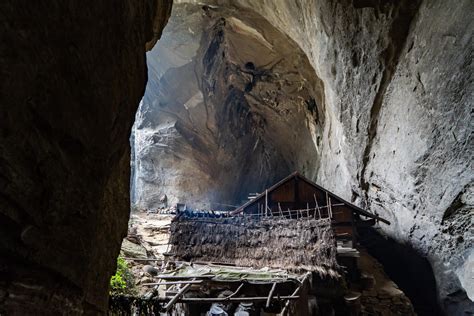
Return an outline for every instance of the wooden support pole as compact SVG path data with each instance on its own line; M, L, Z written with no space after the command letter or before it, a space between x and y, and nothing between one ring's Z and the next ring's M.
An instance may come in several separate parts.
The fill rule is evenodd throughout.
M230 299L233 297L238 294L242 287L243 287L244 283L241 283L238 288L237 288L235 292L234 292L225 298Z
M327 208L328 213L328 217L329 215L329 199L328 192L326 192L326 206L328 209Z
M266 308L268 308L270 306L271 300L272 297L277 284L278 283L274 282L268 296L266 303Z
M199 284L203 282L203 280L197 280L193 281L179 281L161 282L151 283L147 283L141 284L145 286L163 285L168 285L185 284Z
M213 278L216 276L214 275L199 275L181 276L162 275L160 275L156 278L167 280L179 280L192 278L192 280L199 279L206 279Z
M268 298L269 297L237 297L225 298L227 297L221 298L205 298L189 297L185 297L187 298L182 298L177 302L189 303L198 302L196 303L203 302L224 302L228 301L243 302L252 302L261 301L265 302ZM291 300L295 300L299 298L299 296L274 296L270 299Z
M192 285L193 284L187 284L163 307L163 310L165 313L169 311L171 308L176 302L179 299L189 290ZM191 280L194 281L195 279Z
M124 257L123 259L127 260L140 261L163 261L163 259L149 258L138 258Z
M328 210L329 214L329 218L332 218L332 210L331 199L329 196L329 206L328 204L329 209Z
M265 190L265 216L267 216L268 210L268 190Z
M320 220L321 218L321 212L318 204L317 199L315 194L313 194L315 202L315 206L318 212L319 218Z
M309 271L304 277L300 284L295 290L292 294L291 297L295 297L297 295L304 285L306 281L312 275ZM289 306L290 300L287 300L286 304L285 305L280 314L280 315L284 316L286 311L287 310Z

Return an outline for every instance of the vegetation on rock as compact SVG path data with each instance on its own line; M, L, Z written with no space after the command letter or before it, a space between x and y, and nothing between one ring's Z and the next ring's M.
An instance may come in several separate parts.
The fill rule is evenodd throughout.
M117 269L115 275L112 276L110 280L110 295L124 294L128 294L132 295L136 294L135 281L134 277L127 263L120 255L117 259Z

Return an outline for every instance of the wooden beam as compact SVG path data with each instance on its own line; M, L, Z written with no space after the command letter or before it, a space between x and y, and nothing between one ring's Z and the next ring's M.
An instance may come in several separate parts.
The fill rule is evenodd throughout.
M162 275L160 275L156 278L167 280L171 280L190 279L207 279L215 277L215 275L199 275L181 276Z
M233 297L238 294L242 287L243 287L244 283L241 283L237 289L233 293L226 297L228 299L232 298Z
M313 195L315 202L315 208L317 209L319 217L320 220L321 218L321 212L318 204L317 199L315 194L313 194Z
M271 299L273 294L276 287L276 284L278 283L273 283L272 287L269 293L266 303L266 307L267 309L270 305Z
M163 285L168 285L185 284L199 284L203 282L203 280L195 280L191 281L179 281L161 282L151 283L147 283L141 284L145 286Z
M302 288L306 282L312 274L313 273L307 272L303 279L301 280L300 284L295 290L292 294L291 297L295 297ZM290 300L287 300L286 304L285 305L280 314L281 315L285 315L285 313L289 306Z
M171 308L176 302L179 299L189 290L192 285L193 284L187 284L163 307L163 310L165 313L169 311ZM191 280L194 281L195 279Z
M189 303L197 302L195 303L204 302L224 302L228 301L239 302L250 302L261 301L265 302L268 298L269 297L247 297L215 298L205 298L189 297L185 297L187 298L182 298L178 301L180 302ZM279 300L294 300L299 299L299 296L295 296L291 295L293 296L274 296L270 299Z
M163 261L163 259L149 258L134 258L128 257L124 257L122 258L126 260L141 261Z

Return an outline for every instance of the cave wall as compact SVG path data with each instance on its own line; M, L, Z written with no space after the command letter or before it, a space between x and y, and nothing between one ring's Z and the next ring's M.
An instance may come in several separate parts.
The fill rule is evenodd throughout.
M392 222L391 226L382 226L383 231L403 243L408 243L428 258L434 269L440 297L448 314L456 314L473 309L474 292L472 288L473 268L473 224L472 105L472 42L473 26L470 13L474 8L472 1L449 2L445 1L261 1L257 2L238 0L239 4L254 9L268 19L273 25L290 35L307 54L319 78L323 81L325 97L325 126L320 167L316 178L317 182L358 204L378 213Z
M143 94L147 77L145 57L146 45L150 48L159 37L171 10L171 1L161 0L79 2L75 1L7 1L0 2L0 22L2 26L0 117L0 315L53 315L103 314L107 307L109 278L115 269L115 259L118 254L121 241L126 232L129 209L129 147L128 140L135 112Z
M229 205L239 205L249 192L258 192L296 170L315 176L319 160L317 154L321 139L322 107L316 106L323 101L322 85L312 69L307 58L295 42L253 11L240 8L184 4L174 4L172 15L160 41L148 55L149 82L138 112L132 135L133 159L132 202L134 209L153 210L165 205L172 206L179 202L194 208L224 209Z
M408 1L358 0L332 1L240 0L232 1L205 1L210 7L209 11L222 10L234 10L240 16L242 8L253 11L264 18L298 45L308 58L316 77L322 98L316 102L320 115L318 123L307 125L315 139L314 151L298 152L293 157L314 161L303 172L315 181L349 200L390 220L392 225L380 228L400 243L407 243L430 261L436 278L439 296L447 313L454 314L473 309L473 224L472 107L472 40L473 26L470 13L474 8L473 2L466 0L454 3L445 1ZM191 177L193 184L206 177L217 180L217 186L223 180L205 171L202 175ZM174 3L186 3L199 1L179 0ZM247 151L245 157L252 160L253 155ZM259 31L266 40L270 37L263 31ZM235 177L238 184L243 178Z

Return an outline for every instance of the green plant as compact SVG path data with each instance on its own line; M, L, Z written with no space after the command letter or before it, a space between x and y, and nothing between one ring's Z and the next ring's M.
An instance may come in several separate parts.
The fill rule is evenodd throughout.
M134 277L127 263L120 255L117 259L117 267L115 275L112 276L110 280L110 294L128 294L132 295L136 294L135 283Z

